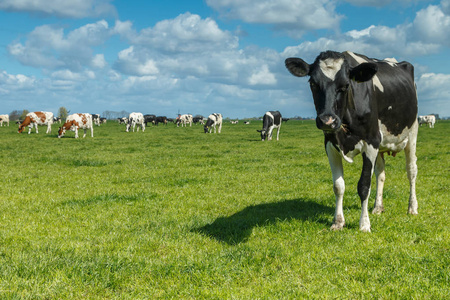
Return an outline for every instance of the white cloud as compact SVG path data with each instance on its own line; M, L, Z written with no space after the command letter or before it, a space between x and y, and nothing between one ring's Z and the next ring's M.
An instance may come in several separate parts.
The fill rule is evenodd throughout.
M450 102L448 101L450 98L450 74L444 74L426 73L421 75L416 82L418 88L419 108L419 114L426 114L435 113L442 114L442 112L446 112L442 116L448 116L448 112L450 111Z
M100 63L100 57L94 55L92 47L103 44L111 35L111 30L108 29L108 25L106 21L102 20L95 23L85 25L72 31L65 35L63 28L46 25L38 26L29 34L28 34L24 43L19 41L11 43L8 47L9 53L24 65L36 67L37 68L42 67L48 69L67 68L76 71L80 71L84 66L88 66L93 63Z
M441 8L437 6L431 5L424 9L418 12L415 19L413 23L415 33L417 34L417 38L424 42L438 44L442 44L450 46L450 15L445 15Z
M219 12L224 16L231 19L239 19L248 23L267 24L272 25L275 29L286 31L292 36L299 37L307 30L330 29L334 29L338 27L339 23L343 16L336 13L335 8L335 1L329 0L282 0L278 1L264 0L249 0L245 1L239 0L206 0L208 5Z
M209 18L203 19L198 15L186 13L173 19L160 21L153 27L144 29L137 34L130 30L129 24L118 24L117 31L121 33L125 33L125 37L133 44L141 45L162 51L166 51L176 53L213 51L218 48L227 49L235 49L238 45L238 38L232 35L230 32L221 30L215 21Z
M98 17L101 16L116 16L117 13L113 5L109 4L110 0L73 0L69 1L53 0L2 0L0 3L0 10L19 12L25 12L48 16L53 16L73 18Z
M249 84L252 85L275 85L277 82L275 75L269 71L269 69L267 65L263 65L259 71L257 71L250 76L249 80Z

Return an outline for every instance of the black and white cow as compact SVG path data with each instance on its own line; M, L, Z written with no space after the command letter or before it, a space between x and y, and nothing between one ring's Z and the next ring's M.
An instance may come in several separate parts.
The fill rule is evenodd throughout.
M263 141L267 138L268 140L272 140L272 134L274 129L277 128L277 142L279 139L279 135L281 124L282 117L280 112L278 111L267 111L263 117L263 126L262 130L256 130L261 133L261 140Z
M419 126L421 126L423 124L428 124L430 128L434 128L434 127L436 120L435 116L433 115L427 115L425 116L419 116L418 119Z
M165 125L167 125L167 117L165 116L157 116L155 120L155 125L159 125L157 124L162 123Z
M93 123L98 126L100 126L101 123L100 118L100 114L90 114L92 115Z
M210 115L209 116L204 127L204 132L207 133L211 133L213 128L214 128L214 133L216 133L216 126L218 126L218 133L221 133L222 123L223 121L222 114L218 113L214 113Z
M146 114L145 116L144 114L144 118L145 126L147 127L149 122L150 123L155 124L156 120L156 115L150 114Z
M343 209L343 198L345 187L343 172L342 158L351 164L355 155L361 152L363 161L362 171L357 188L362 205L359 227L361 231L370 232L371 228L368 212L368 200L370 192L372 174L375 170L377 185L376 198L373 213L380 213L384 210L382 195L385 178L385 168L384 153L395 155L398 151L405 150L407 175L410 183L409 214L418 214L415 187L417 173L416 156L416 146L418 126L417 117L418 108L413 66L407 62L398 62L393 59L383 60L372 59L362 55L349 52L342 53L327 51L320 54L312 65L299 58L288 58L285 62L287 69L294 75L299 77L310 76L309 82L317 113L316 126L324 132L325 147L332 173L334 190L336 201L336 211L331 229L339 231L345 224Z

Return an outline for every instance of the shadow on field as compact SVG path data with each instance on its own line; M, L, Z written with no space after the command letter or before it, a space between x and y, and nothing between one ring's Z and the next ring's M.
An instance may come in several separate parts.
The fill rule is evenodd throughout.
M261 226L291 219L307 220L326 224L328 226L332 226L327 218L335 213L332 207L326 206L310 200L297 199L273 203L262 204L248 207L228 217L219 217L212 223L199 228L193 229L193 232L201 233L213 239L233 245L246 241L251 234L253 227Z

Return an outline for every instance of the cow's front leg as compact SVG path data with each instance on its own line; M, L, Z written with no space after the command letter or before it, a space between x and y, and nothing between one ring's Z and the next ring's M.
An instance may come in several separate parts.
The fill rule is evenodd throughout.
M343 198L345 190L345 182L343 176L343 170L342 159L340 154L334 147L330 141L326 145L326 151L332 173L333 181L333 188L335 196L336 202L336 208L332 226L331 227L332 230L339 230L343 228L345 224L345 220L343 212Z
M78 127L75 127L75 138L78 138Z
M384 212L383 199L383 191L385 179L385 163L383 155L379 152L377 157L375 166L376 184L377 189L376 190L376 198L373 211L371 212L374 214L379 214L383 212Z
M368 145L366 151L362 152L363 160L363 166L360 179L358 183L358 193L361 200L361 215L359 225L360 230L366 232L370 232L370 221L368 211L368 203L370 194L371 186L371 180L377 155L378 155L378 149L373 148L372 146Z

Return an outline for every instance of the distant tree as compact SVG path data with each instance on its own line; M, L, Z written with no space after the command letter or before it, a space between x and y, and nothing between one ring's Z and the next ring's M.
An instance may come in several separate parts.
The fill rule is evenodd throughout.
M26 116L29 112L28 110L24 109L22 112L21 117L20 115L20 120L24 120Z
M64 120L66 120L68 116L69 111L66 111L68 110L64 107L60 107L58 113L58 117L59 117Z
M10 113L9 114L10 121L15 121L19 120L21 115L22 115L22 111L21 110L19 111L20 110L15 110Z

